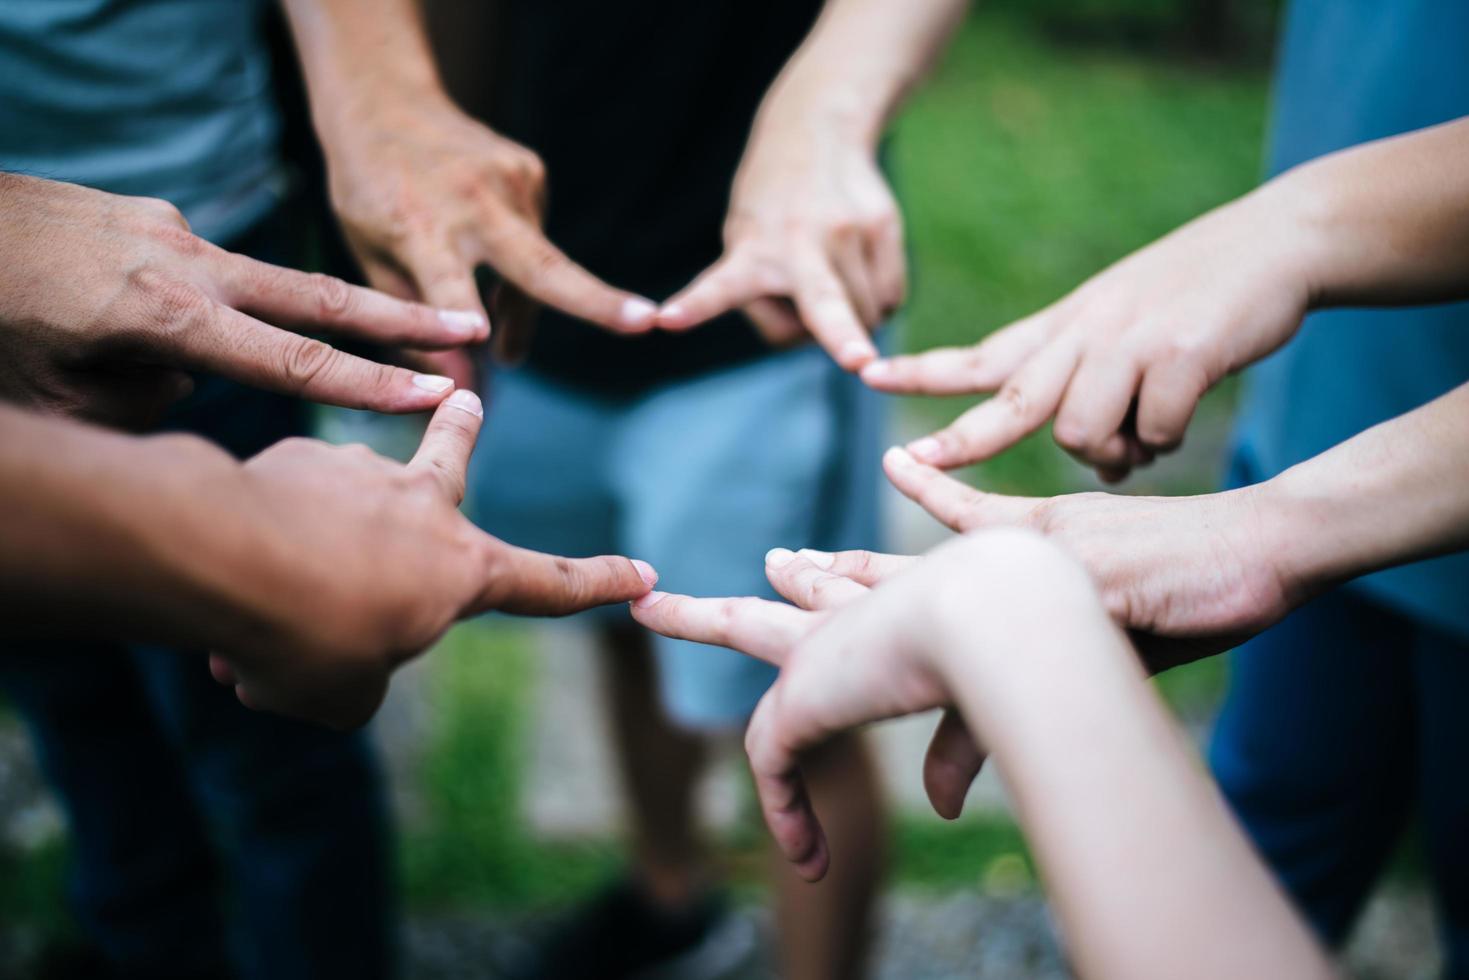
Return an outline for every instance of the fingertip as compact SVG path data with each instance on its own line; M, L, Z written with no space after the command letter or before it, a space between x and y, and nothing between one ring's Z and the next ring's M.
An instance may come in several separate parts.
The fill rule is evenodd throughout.
M657 584L659 577L657 572L648 562L638 559L631 559L631 563L637 571L643 582L651 589Z
M864 340L851 340L842 345L836 356L837 363L845 370L852 372L859 372L878 357L876 349L870 341Z
M885 360L879 359L871 362L862 367L859 373L863 382L873 387L879 388L892 383L896 380L896 373L891 363Z
M623 301L618 316L619 327L630 332L641 332L652 329L657 323L660 312L658 305L647 299L635 296L631 296Z
M437 314L438 322L451 333L467 342L487 339L490 333L490 324L485 314L479 311L470 309L438 309Z
M788 549L781 547L777 547L768 551L765 556L765 563L768 567L775 568L783 567L795 558L796 554Z
M885 469L891 472L905 472L911 470L919 464L908 449L900 446L892 446L884 453L882 461Z
M940 465L944 455L943 445L939 439L933 436L926 436L908 444L906 448L911 459L933 465Z
M664 592L656 591L650 591L632 602L632 607L637 610L648 610L655 606L666 598L668 594Z
M442 404L481 419L483 418L483 406L480 397L472 390L461 388L454 391Z

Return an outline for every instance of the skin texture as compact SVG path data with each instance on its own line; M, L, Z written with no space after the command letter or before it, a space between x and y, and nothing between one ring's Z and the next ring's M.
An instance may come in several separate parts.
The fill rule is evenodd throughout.
M336 447L305 438L284 441L242 465L193 436L128 437L0 408L0 502L15 519L0 527L0 614L12 628L161 640L216 652L211 662L216 678L234 686L245 704L345 729L366 722L380 702L393 668L432 645L455 620L492 609L522 615L562 615L600 604L633 599L647 592L657 577L647 565L614 556L573 560L516 549L477 530L459 511L468 459L483 417L478 396L459 390L437 408L416 457L405 467L359 446Z
M525 351L536 305L543 302L618 333L637 333L652 329L657 308L650 300L611 287L575 263L545 238L542 229L548 178L540 159L531 151L499 135L462 112L446 95L429 49L420 12L413 0L287 0L285 5L306 73L314 120L326 156L332 200L350 244L371 284L385 292L454 308L485 309L473 272L488 265L501 281L490 302L499 353L512 359ZM474 375L468 357L433 361L463 385Z
M771 581L795 606L754 599L702 599L653 593L633 605L638 620L665 634L731 646L781 666L781 676L762 702L747 734L747 749L768 824L785 854L807 878L824 875L828 860L825 840L805 788L798 754L806 748L859 725L935 707L948 707L925 764L925 782L940 814L954 816L981 758L976 739L990 748L1040 863L1077 973L1087 978L1287 976L1330 977L1330 966L1227 815L1178 731L1146 684L1135 657L1079 565L1034 533L1001 529L959 539L921 560L872 556L848 578L825 567L833 556L776 550L766 559Z
M441 402L453 385L448 378L426 376L346 354L295 330L317 331L351 339L424 348L449 348L484 340L490 328L481 314L463 309L440 310L401 301L327 277L290 271L226 252L192 235L178 210L159 200L115 196L77 186L13 175L0 177L0 397L37 409L130 428L146 427L191 386L185 370L211 371L246 384L342 406L393 412L426 411Z
M1469 119L1337 153L1288 172L1249 195L1205 215L1107 269L1052 306L997 331L973 347L940 349L872 364L863 371L864 380L883 391L932 394L994 393L946 428L908 446L915 458L947 469L990 458L1052 419L1056 442L1111 482L1181 444L1199 398L1221 379L1274 351L1293 337L1307 311L1335 306L1436 302L1463 296L1469 287L1469 177Z
M812 337L844 368L856 371L878 356L869 335L904 301L907 277L901 214L876 160L876 145L889 118L935 58L968 5L960 0L928 0L921 4L896 5L878 0L831 0L814 30L765 96L733 186L724 232L725 252L719 260L664 305L657 316L660 327L684 331L735 308L743 311L772 345L785 346Z

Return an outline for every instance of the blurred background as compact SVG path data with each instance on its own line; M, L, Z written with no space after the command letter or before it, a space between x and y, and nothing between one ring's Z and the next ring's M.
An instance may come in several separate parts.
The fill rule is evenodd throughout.
M1109 263L1198 214L1249 189L1259 176L1275 4L1273 0L996 0L984 4L958 34L943 65L897 124L888 157L908 222L915 282L899 343L909 350L966 342L1056 299ZM464 625L399 677L374 730L388 761L399 817L400 878L409 917L404 942L409 977L495 977L522 937L617 871L621 812L599 704L597 664L566 628L494 622ZM916 719L877 731L897 824L889 893L877 943L876 976L896 978L1065 976L1028 856L992 773L983 778L963 819L948 825L928 811L917 769L933 719ZM23 976L28 957L71 930L63 904L64 830L14 719L0 707L0 976ZM1433 974L1431 918L1410 847L1361 926L1348 960L1359 977ZM705 788L704 813L757 938L768 928L760 896L762 834L736 746ZM1210 490L1218 477L1235 389L1227 384L1205 403L1180 454L1130 479L1124 492L1177 494ZM1096 487L1043 433L966 475L981 487L1010 493L1051 494ZM1169 674L1158 683L1191 731L1204 738L1225 680L1222 658ZM922 512L889 494L890 550L923 551L946 534ZM914 437L952 418L973 400L904 401L893 414L893 443ZM327 437L361 439L358 417L323 417ZM732 976L769 976L759 948Z

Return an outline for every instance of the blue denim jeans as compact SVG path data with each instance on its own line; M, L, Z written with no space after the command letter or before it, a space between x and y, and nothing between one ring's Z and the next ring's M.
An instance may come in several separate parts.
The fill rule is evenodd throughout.
M32 643L25 650L9 645L0 661L0 683L25 719L47 778L64 805L71 836L70 900L84 934L111 962L116 976L153 978L238 977L242 980L387 977L394 972L393 913L387 813L377 765L368 741L246 710L210 678L203 653L114 644ZM202 433L242 457L304 430L306 420L299 402L203 378L196 392L173 412L166 427ZM228 246L266 260L289 261L290 229L277 217Z

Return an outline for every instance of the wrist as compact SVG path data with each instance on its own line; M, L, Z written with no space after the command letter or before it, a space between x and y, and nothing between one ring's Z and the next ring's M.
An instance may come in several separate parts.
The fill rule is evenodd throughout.
M1340 510L1347 501L1312 475L1305 463L1286 470L1270 480L1239 492L1247 495L1261 545L1259 555L1273 567L1283 596L1291 609L1315 595L1366 570L1363 557L1355 553Z

